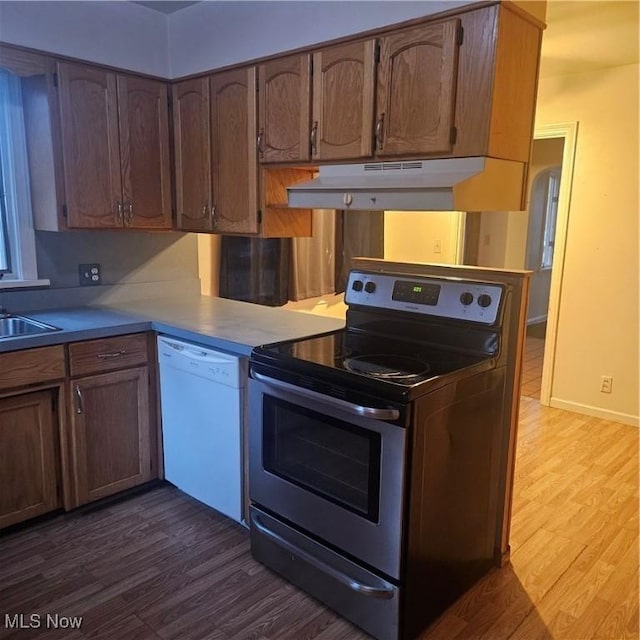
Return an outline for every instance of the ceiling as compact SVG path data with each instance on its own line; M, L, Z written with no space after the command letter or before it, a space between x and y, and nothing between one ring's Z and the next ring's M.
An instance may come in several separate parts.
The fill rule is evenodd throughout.
M638 63L639 3L635 0L548 0L546 20L547 26L543 36L540 77L563 75L630 64Z
M140 1L133 0L135 3L165 14L170 14L197 3L196 1L178 0L162 0Z
M547 26L543 36L540 76L545 77L563 75L616 66L638 63L639 21L639 2L635 0L548 0L546 20ZM134 1L139 4L167 15L198 3L194 1L176 0Z

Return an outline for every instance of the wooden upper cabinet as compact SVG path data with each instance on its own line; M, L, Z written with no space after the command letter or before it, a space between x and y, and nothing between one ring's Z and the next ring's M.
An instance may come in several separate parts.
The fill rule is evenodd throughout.
M311 54L301 54L269 61L259 66L259 125L258 142L259 158L261 162L284 162L288 163L306 161L310 158L310 106Z
M122 191L118 126L116 73L84 65L59 62L57 66L59 89L62 151L64 170L64 189L66 198L67 224L69 228L116 228L122 226Z
M168 93L166 83L132 76L119 75L117 79L122 183L125 226L137 228L170 229L172 225L168 113Z
M57 66L61 132L63 175L66 209L66 226L70 228L119 228L166 229L172 227L167 85L163 82L115 73L87 65L59 62Z
M210 81L211 113L211 143L213 190L213 231L221 233L253 234L259 232L257 185L258 176L256 140L256 67L248 67L212 75Z
M210 105L208 77L202 77L173 84L173 109L177 223L178 228L191 231L208 231L212 230L211 201Z
M423 154L448 154L452 147L457 74L459 19L452 19L447 21L402 30L384 37L380 38L380 57L378 73L376 126L376 156L397 156Z
M313 57L313 99L311 141L312 158L319 160L332 160L353 159L372 156L375 76L375 39L340 45L318 51Z

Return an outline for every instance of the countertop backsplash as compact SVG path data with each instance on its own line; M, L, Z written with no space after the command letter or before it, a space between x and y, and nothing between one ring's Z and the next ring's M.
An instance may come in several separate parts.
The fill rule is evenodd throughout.
M36 232L36 248L39 277L49 279L52 286L38 289L0 289L0 305L15 313L23 313L41 309L55 309L96 304L109 304L176 295L196 296L200 294L200 282L198 273L197 240L196 235L175 232L153 233L129 231L102 231ZM101 267L101 285L79 286L79 264L99 263Z

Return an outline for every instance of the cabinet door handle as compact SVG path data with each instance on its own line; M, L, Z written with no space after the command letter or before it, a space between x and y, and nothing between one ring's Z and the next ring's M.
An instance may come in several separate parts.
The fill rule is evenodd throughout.
M123 222L124 211L123 204L121 201L117 201L116 204L118 221L121 223Z
M127 212L126 225L131 226L133 222L133 206L131 201L129 201L126 206L127 206Z
M384 142L384 126L385 112L382 112L376 124L375 132L375 136L378 150L382 150Z
M310 137L311 151L314 156L318 154L317 143L318 121L314 121L311 131Z
M216 219L217 204L213 204L211 207L210 214L210 220L212 224L214 224Z
M261 159L263 159L265 150L264 145L264 128L261 128L258 134L256 142L257 148Z
M126 350L119 350L121 351L113 352L109 352L95 355L99 359L109 359L116 358L127 354Z
M75 385L76 403L76 414L83 414L84 410L83 405L83 398L81 390L78 384Z

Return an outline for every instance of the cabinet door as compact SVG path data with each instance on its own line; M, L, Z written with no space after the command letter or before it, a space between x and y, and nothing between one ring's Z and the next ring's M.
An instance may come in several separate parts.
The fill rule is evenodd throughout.
M362 42L335 46L315 53L313 57L313 111L311 135L311 145L312 157L321 160L355 159L372 155L375 72L375 39Z
M135 228L170 229L172 225L169 156L168 97L166 83L132 76L119 75L117 79L121 160L125 226Z
M212 75L210 86L212 135L211 140L213 187L213 213L214 231L221 233L249 234L258 232L256 121L255 66Z
M73 461L78 505L90 502L146 482L152 478L150 435L148 367L141 367L74 380L71 380L72 438L75 457Z
M310 143L310 69L311 55L305 54L292 56L267 62L259 66L259 159L263 162L288 162L305 161L309 159Z
M197 78L173 84L173 112L177 221L177 228L194 231L211 231L211 173L209 85L209 78Z
M380 61L378 71L376 137L376 155L383 156L447 153L452 147L457 69L459 20L454 19L442 23L430 24L403 30L380 39Z
M72 228L112 228L122 226L122 186L121 182L117 103L116 75L112 72L84 65L58 62L60 114L65 197L67 209L67 225Z
M53 510L62 505L57 491L58 475L57 460L58 454L57 423L54 419L52 390L31 393L0 399L0 528L17 523Z

